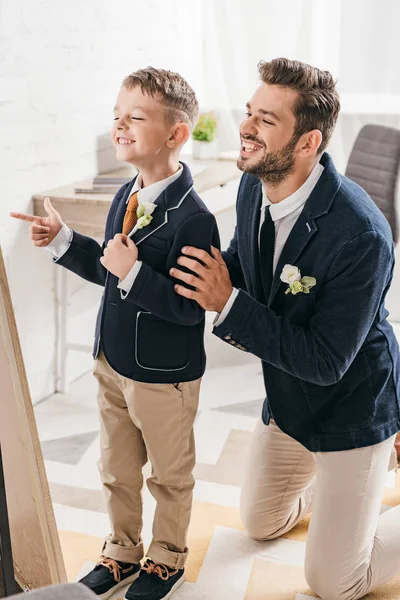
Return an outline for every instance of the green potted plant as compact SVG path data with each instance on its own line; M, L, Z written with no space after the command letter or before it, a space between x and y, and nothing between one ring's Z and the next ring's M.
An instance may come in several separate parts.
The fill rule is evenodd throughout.
M197 123L192 133L193 145L193 158L198 159L215 158L217 155L217 121L215 115L210 112L206 113L200 113Z

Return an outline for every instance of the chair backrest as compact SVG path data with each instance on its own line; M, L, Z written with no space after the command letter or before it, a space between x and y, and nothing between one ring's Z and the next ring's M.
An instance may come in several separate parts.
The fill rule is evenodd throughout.
M400 165L400 130L384 126L370 124L364 126L359 133L352 149L348 162L345 175L365 189L388 220L391 228L394 244L399 240L399 233L397 203L397 187Z

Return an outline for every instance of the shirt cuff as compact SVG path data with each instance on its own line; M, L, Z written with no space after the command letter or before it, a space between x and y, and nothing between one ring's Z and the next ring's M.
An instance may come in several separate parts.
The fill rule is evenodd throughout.
M72 241L73 235L73 231L63 222L62 227L51 243L44 247L45 250L52 254L55 259L59 259L66 253L70 246Z
M213 325L217 327L221 325L228 315L234 303L239 292L238 288L233 288L232 292L226 304L221 313L216 315Z
M124 298L130 291L139 272L142 265L141 261L137 260L128 274L122 281L120 280L117 286L121 291L121 297Z

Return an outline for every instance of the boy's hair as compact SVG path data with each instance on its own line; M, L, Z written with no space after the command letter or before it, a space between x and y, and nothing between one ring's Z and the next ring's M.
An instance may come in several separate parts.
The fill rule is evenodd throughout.
M258 65L260 76L263 83L284 86L294 90L299 94L293 105L293 111L296 121L294 135L298 137L309 131L317 129L322 133L322 141L318 150L318 154L322 153L325 149L333 132L340 109L340 99L332 75L327 71L323 71L301 62L284 58L277 58L269 62L261 61Z
M177 73L168 70L158 69L149 66L149 67L135 71L126 77L123 82L123 86L130 90L138 85L143 93L153 97L160 96L165 104L167 112L167 118L173 122L186 122L192 130L196 122L199 108L197 99L194 91L184 78Z

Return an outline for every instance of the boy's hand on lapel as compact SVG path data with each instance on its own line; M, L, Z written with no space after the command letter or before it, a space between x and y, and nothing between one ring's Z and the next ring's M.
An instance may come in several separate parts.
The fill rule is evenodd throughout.
M110 272L121 280L125 279L137 260L138 256L138 250L136 244L127 236L123 234L117 234L108 242L107 246L104 250L103 255L100 259L101 264Z
M193 273L186 273L178 269L170 269L170 275L196 288L192 290L180 285L175 285L175 291L180 295L190 299L196 300L201 307L208 311L214 311L221 313L229 298L233 289L227 268L221 254L218 249L211 247L212 253L211 257L206 251L196 248L190 247L186 247L182 249L183 254L189 255L179 257L178 264L187 268ZM199 260L194 260L188 257L193 257Z

